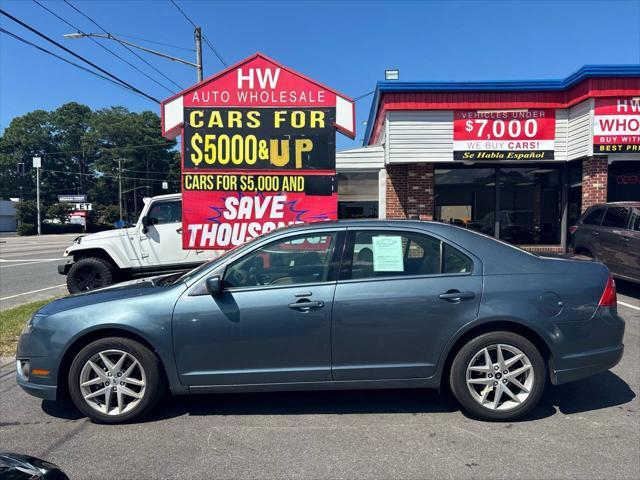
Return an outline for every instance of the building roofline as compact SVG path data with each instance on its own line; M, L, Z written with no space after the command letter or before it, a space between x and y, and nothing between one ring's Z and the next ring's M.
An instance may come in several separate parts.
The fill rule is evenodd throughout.
M368 145L374 125L381 97L383 93L452 92L528 92L561 91L567 90L589 78L607 78L640 76L640 64L624 64L620 65L585 65L564 79L514 80L464 81L415 81L411 82L393 81L377 81L376 88L367 123L363 144Z

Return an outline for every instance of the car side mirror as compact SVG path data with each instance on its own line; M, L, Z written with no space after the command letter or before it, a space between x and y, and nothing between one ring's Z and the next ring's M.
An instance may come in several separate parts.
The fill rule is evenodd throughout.
M141 220L143 227L143 233L147 233L148 229L149 226L158 224L158 219L154 217L144 216Z
M206 279L206 286L207 290L211 295L215 295L219 294L222 290L222 282L221 277L216 275L217 276L210 277Z

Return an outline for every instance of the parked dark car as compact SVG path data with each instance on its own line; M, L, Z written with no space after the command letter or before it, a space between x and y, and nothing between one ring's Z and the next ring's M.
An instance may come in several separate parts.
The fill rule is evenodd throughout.
M574 226L570 228L574 253L590 257L605 264L614 276L627 280L640 283L640 202L618 202L612 203L595 205L587 209Z
M480 419L509 420L525 415L540 401L548 377L554 385L580 379L615 366L623 354L624 321L617 315L615 285L606 267L600 263L540 257L468 229L433 222L368 220L318 223L279 230L258 238L182 276L168 276L120 285L56 300L39 310L25 325L17 350L18 383L30 394L51 400L69 395L77 407L94 421L108 423L131 421L149 412L167 388L174 394L251 391L430 387L451 389L465 411Z
M67 475L63 472L55 465L46 461L28 455L12 453L0 453L0 480L69 480Z

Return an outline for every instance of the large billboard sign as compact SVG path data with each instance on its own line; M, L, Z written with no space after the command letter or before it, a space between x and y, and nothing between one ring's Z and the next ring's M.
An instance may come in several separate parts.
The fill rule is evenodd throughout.
M525 109L523 110L486 111L476 110L458 110L454 112L454 160L482 161L517 160L549 160L554 159L555 140L555 109Z
M594 109L593 148L594 154L603 153L635 153L640 152L640 97L618 97L616 98L596 98Z
M280 227L294 224L337 219L337 190L335 180L335 131L354 137L354 104L352 100L260 54L251 57L163 102L162 107L163 135L171 138L182 135L183 247L189 249L230 249L254 237Z

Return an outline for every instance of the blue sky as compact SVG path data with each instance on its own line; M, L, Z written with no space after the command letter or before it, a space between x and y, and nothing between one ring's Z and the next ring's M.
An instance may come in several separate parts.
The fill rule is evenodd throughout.
M230 65L259 50L284 64L355 98L374 89L376 81L383 78L385 68L399 68L401 80L469 80L563 78L585 64L640 63L640 0L612 1L417 1L413 2L317 1L234 1L176 0L196 23ZM0 126L3 130L14 117L38 108L53 109L70 100L98 108L121 104L134 111L160 110L155 104L65 64L3 34L0 38ZM168 0L92 1L69 0L108 31L193 48L193 28ZM61 37L72 29L29 0L1 0L3 9L158 99L172 94L86 39L68 40ZM147 55L146 59L184 88L195 82L195 69ZM87 33L100 30L62 1L42 0L45 5ZM357 102L357 141L338 135L338 149L356 146L362 138L372 96ZM108 41L104 44L167 86L178 89L117 44ZM2 27L59 53L56 48L2 16ZM204 46L205 77L224 68L208 47ZM148 47L193 59L194 53L140 41Z

